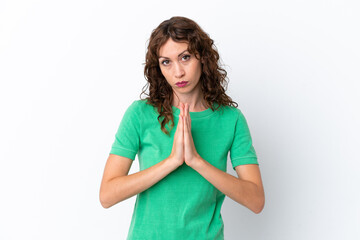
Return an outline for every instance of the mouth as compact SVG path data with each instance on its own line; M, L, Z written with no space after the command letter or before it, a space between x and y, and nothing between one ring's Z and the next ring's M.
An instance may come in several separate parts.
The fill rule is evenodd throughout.
M182 82L178 82L175 84L179 87L183 87L187 85L188 81L180 81Z

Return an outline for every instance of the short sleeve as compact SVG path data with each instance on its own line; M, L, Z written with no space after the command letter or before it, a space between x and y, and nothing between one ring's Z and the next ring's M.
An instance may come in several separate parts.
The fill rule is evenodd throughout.
M138 110L138 102L134 101L126 110L120 123L117 131L115 135L115 139L110 150L110 154L113 154L129 158L135 161L135 157L139 149L140 141L140 122Z
M255 164L259 165L257 159L257 155L253 146L249 128L246 120L244 116L240 110L236 108L238 115L236 123L235 128L234 138L230 150L230 157L233 169L235 170L235 167L239 165L250 164Z

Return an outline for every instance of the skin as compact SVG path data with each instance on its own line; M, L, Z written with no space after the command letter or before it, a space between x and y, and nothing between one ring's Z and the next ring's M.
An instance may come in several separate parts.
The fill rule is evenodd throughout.
M201 91L199 82L202 71L202 64L200 60L196 59L195 55L191 54L187 51L189 45L185 42L179 43L169 39L159 50L159 63L160 69L168 84L172 87L174 96L172 105L180 109L180 102L187 103L189 104L191 112L196 112L206 110L208 107L203 99L203 95ZM188 81L188 84L184 87L179 87L175 84L181 81Z
M215 187L224 194L240 204L246 207L255 213L260 213L264 207L265 202L265 198L259 166L255 164L238 165L235 169L238 177L233 176L217 168L210 164L197 153L191 133L191 120L189 112L193 112L202 111L208 108L203 101L199 81L202 69L201 61L196 59L194 56L187 53L177 56L187 49L187 43L178 43L171 40L171 38L160 48L159 55L159 62L162 73L172 88L175 95L173 105L180 109L179 122L175 133L172 151L169 157L150 167L144 170L128 175L129 170L134 160L128 158L112 154L109 155L105 168L101 184L99 197L101 204L104 208L108 208L141 192L152 186L184 163L191 167L211 183ZM189 81L188 85L182 89L174 84L180 81ZM191 58L183 56L189 54Z

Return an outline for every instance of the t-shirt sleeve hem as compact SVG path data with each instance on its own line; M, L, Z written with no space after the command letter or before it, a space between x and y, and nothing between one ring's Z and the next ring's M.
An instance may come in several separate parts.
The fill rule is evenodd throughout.
M258 160L257 162L257 157L248 157L244 156L246 157L239 157L231 159L231 161L234 171L235 169L235 167L239 165L251 164L255 164L259 165Z
M121 156L126 157L132 160L135 160L136 152L133 151L128 149L117 147L112 147L110 153L111 154L113 154Z

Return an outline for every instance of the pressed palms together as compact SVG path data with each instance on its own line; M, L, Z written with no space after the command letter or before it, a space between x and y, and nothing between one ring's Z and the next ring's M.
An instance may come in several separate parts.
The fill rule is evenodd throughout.
M172 150L170 157L180 166L185 162L188 166L192 166L198 161L200 156L197 152L195 147L191 133L191 120L189 112L189 104L186 103L184 104L180 102L180 111L178 125L174 136L174 140Z

